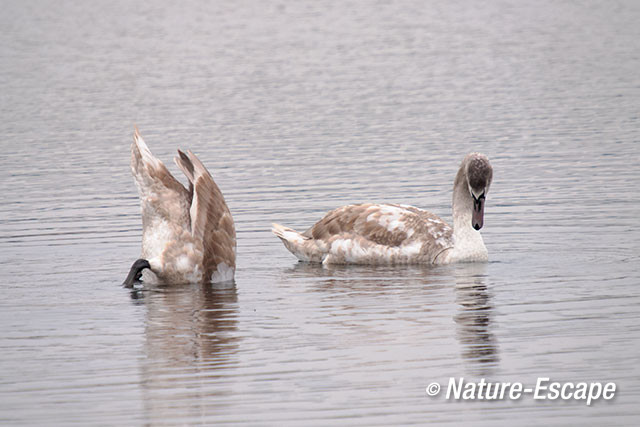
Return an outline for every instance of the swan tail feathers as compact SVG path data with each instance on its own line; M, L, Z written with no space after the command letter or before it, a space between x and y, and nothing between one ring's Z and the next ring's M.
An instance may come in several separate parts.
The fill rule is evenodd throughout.
M304 236L295 230L273 222L271 231L278 237L282 240L292 243L302 243L306 240L308 240L311 238Z
M321 262L322 256L315 241L310 237L304 235L288 227L283 226L279 224L273 223L271 231L282 241L285 247L301 261Z

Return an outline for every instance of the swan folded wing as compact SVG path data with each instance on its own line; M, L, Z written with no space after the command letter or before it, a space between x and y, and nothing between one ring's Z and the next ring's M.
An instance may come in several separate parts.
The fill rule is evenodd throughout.
M365 239L369 242L389 248L416 244L420 245L422 254L431 262L440 251L451 246L452 230L450 226L433 214L415 207L385 204L362 204L342 207L330 212L321 220L302 235L324 241L328 243L337 238L352 238L356 236Z
M362 204L345 206L331 211L311 228L302 234L317 240L330 240L333 236L356 235L366 239L373 243L392 247L400 245L410 237L402 220L404 212L402 208L390 205Z
M187 151L188 163L181 157L181 161L185 163L185 169L192 171L193 181L193 199L190 210L192 235L198 240L203 242L204 250L204 258L203 263L207 277L209 277L216 272L223 275L225 270L231 270L231 279L235 268L236 246L235 228L233 220L222 193L207 170L197 157L191 151ZM190 173L185 172L188 178Z
M131 147L131 169L140 195L143 221L143 228L146 229L150 220L161 218L171 224L180 226L189 231L191 224L189 213L189 208L191 204L191 194L181 183L174 178L163 163L153 155L136 129L134 136L134 142Z

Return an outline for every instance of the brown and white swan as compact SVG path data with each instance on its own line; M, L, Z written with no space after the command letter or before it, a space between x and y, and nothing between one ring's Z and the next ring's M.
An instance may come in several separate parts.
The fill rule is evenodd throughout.
M133 287L134 282L143 277L145 282L165 284L219 282L227 282L234 280L236 253L236 236L234 222L222 193L203 164L191 151L183 152L178 149L178 156L174 158L175 163L185 174L189 182L188 189L172 176L164 164L152 154L136 128L134 134L134 142L131 147L131 168L140 197L143 229L141 258L134 262L123 285L127 287Z
M302 233L278 224L273 224L272 231L299 260L327 264L443 264L461 262L480 262L488 260L488 253L479 230L483 227L485 201L492 181L493 171L488 158L481 153L470 153L463 159L454 181L452 208L453 212L453 227L432 213L411 206L391 204L364 204L344 206L328 212L322 219L306 231Z

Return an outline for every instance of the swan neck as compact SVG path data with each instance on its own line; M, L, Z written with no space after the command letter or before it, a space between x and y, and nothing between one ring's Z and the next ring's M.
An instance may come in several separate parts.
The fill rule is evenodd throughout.
M461 166L457 174L454 182L452 206L453 223L454 233L455 235L456 230L461 230L467 228L472 229L472 213L473 201L468 189L467 178L463 166Z
M475 230L472 225L473 205L473 200L469 191L465 169L463 164L458 172L454 183L452 207L453 221L453 248L448 255L447 262L471 262L486 261L489 257L481 235L479 231Z

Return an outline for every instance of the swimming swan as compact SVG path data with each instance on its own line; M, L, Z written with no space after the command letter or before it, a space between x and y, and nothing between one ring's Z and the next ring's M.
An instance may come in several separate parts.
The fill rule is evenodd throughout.
M131 147L131 169L140 195L143 229L141 258L134 262L123 285L130 288L143 274L145 282L164 283L224 282L233 280L235 271L236 241L234 222L220 190L203 164L191 151L183 152L178 150L179 156L174 158L175 163L185 174L189 182L188 190L174 178L163 163L152 154L136 128L134 134L134 142Z
M452 210L453 214L453 228L432 213L411 206L390 204L370 204L349 205L331 211L307 231L301 233L278 224L273 224L272 232L281 239L287 249L302 261L319 262L326 264L442 264L460 262L479 262L488 260L488 253L479 230L483 225L485 199L491 184L493 171L488 158L481 153L470 153L463 159L454 182Z

